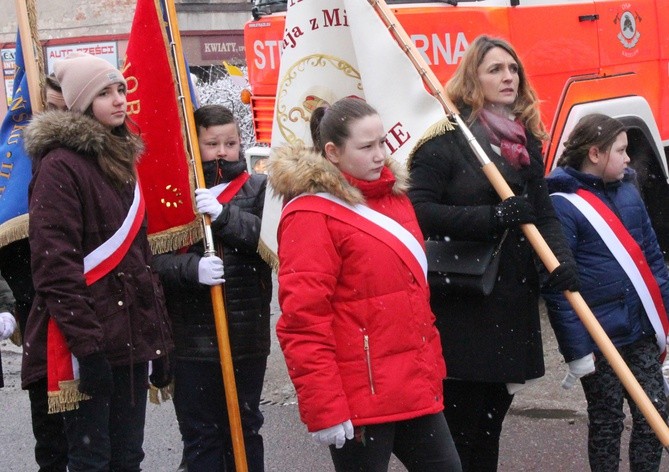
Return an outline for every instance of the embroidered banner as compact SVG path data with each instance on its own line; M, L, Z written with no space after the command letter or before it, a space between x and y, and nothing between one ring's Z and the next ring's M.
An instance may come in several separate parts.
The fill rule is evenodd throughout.
M444 118L445 113L438 101L426 90L421 77L369 3L362 0L305 0L300 2L289 2L276 96L275 117L272 133L272 147L289 144L310 146L309 119L313 110L321 104L330 103L347 96L357 96L363 98L378 110L387 131L387 153L400 162L404 163L415 145L429 127ZM282 204L268 185L262 222L260 248L262 256L275 267L278 263L276 255L277 246L276 235Z
M28 185L30 181L32 172L31 160L24 150L23 132L32 116L32 110L24 64L20 35L17 33L15 56L15 72L13 96L6 115L0 128L0 247L28 236Z
M201 238L201 224L193 204L194 181L185 144L183 119L177 97L176 71L168 47L168 36L163 19L164 6L162 0L138 0L132 25L123 69L123 73L128 83L128 115L138 126L146 148L137 167L146 203L149 239L154 253L166 252L191 244Z

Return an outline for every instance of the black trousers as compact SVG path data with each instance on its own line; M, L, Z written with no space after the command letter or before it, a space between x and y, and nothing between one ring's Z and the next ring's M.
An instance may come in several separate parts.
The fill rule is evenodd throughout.
M191 362L177 359L175 366L175 380L174 405L184 445L184 453L188 472L235 472L234 454L221 368L220 363L206 362ZM267 361L264 357L259 359L247 359L234 362L236 389L240 409L241 425L249 472L264 472L264 443L260 430L264 422L264 418L259 408Z
M447 379L444 383L444 396L445 408L444 413L458 451L464 472L493 472L497 470L499 451L499 440L504 419L514 397L509 394L504 383L471 382L452 379Z
M355 438L347 441L341 449L329 446L336 472L387 472L392 452L402 462L409 472L458 472L462 470L445 417L440 413L403 421L373 425L355 428Z
M144 458L143 445L148 383L148 362L129 366L112 367L114 389L107 395L102 395L80 402L79 408L62 414L64 419L69 448L69 462L68 467L70 472L139 472L141 463Z
M61 414L48 414L47 379L43 378L29 385L28 390L31 411L32 427L35 440L35 459L39 467L39 472L66 472L68 460L68 447L64 427L64 422Z

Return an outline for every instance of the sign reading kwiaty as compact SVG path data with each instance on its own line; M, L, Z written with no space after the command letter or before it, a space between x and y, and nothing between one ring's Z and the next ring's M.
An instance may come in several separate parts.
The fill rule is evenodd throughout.
M225 34L200 37L199 41L200 45L200 55L203 60L216 61L239 59L243 58L245 49L243 39L243 33L230 32Z
M343 97L356 96L364 99L379 111L387 132L387 151L395 160L405 162L414 146L429 127L444 117L444 111L438 101L427 92L420 75L394 39L370 4L365 0L303 0L289 2L286 16L272 136L272 147L288 144L310 146L309 119L313 110L323 104L330 104ZM266 198L261 234L262 253L276 255L276 231L282 205L269 191Z

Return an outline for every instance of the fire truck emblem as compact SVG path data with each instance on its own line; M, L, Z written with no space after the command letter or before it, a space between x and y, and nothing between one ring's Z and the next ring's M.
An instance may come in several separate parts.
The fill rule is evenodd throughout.
M627 10L622 13L621 17L617 15L613 23L619 25L620 31L617 37L624 47L628 49L635 47L640 37L640 33L637 28L637 23L641 22L641 18L638 14L634 14Z
M362 87L359 71L346 61L338 57L324 54L313 54L300 59L289 68L278 85L276 100L276 126L287 143L295 145L303 145L310 141L309 122L312 113L317 107L330 104L342 97L355 95L362 96Z

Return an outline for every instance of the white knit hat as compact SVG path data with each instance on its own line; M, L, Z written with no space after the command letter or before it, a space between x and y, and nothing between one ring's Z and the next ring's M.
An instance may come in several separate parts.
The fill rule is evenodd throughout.
M54 73L61 86L64 99L69 110L84 112L90 105L98 93L107 86L116 83L127 85L126 81L121 72L104 59L86 53L76 52L54 63Z

